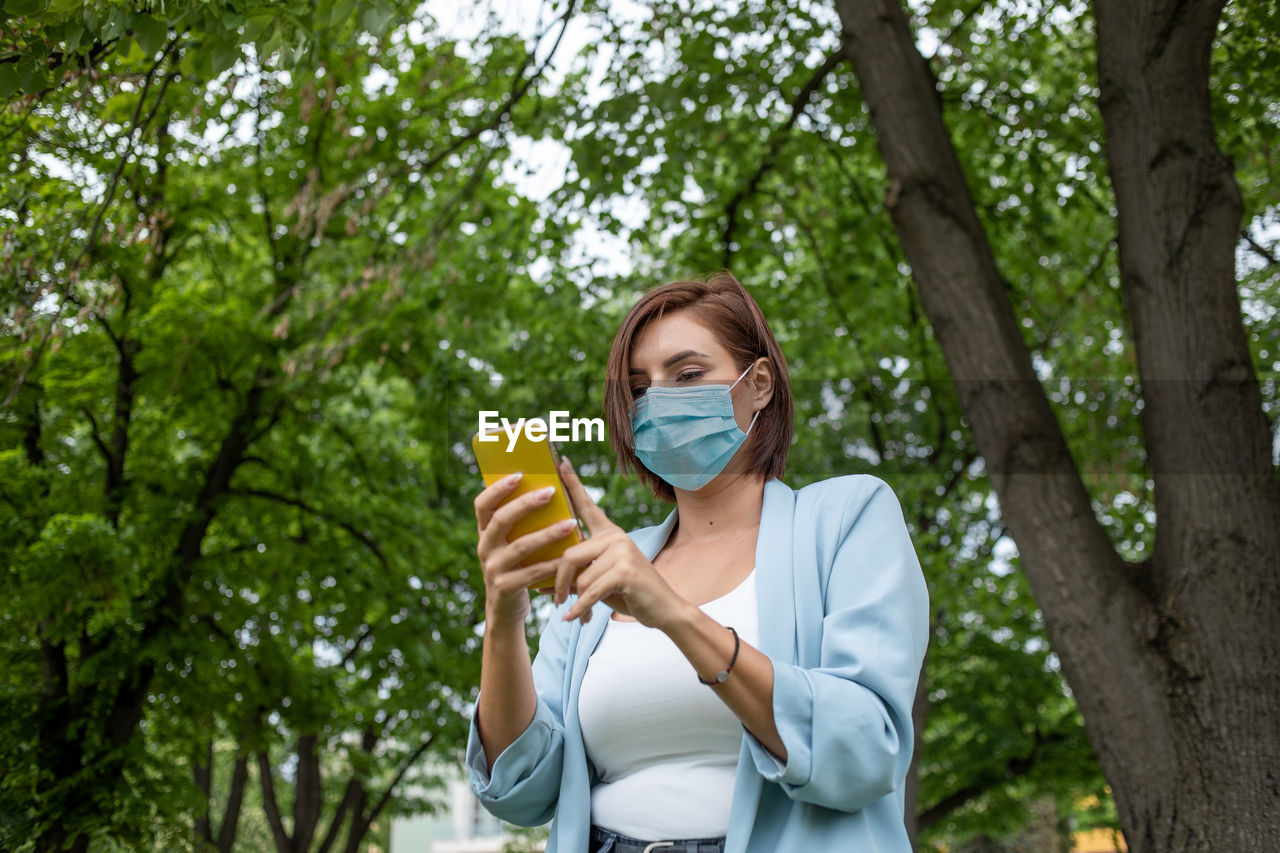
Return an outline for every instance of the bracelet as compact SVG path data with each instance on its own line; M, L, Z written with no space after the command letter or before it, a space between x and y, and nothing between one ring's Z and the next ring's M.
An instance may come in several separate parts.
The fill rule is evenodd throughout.
M707 681L698 677L699 682L705 685L712 686L725 682L733 668L739 653L740 647L740 641L738 633L733 627L729 626L729 630L733 633L735 645L733 655L726 669L722 670L715 676L713 680Z

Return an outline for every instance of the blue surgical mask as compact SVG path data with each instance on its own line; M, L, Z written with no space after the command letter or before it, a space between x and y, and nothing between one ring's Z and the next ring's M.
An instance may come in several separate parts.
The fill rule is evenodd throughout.
M750 366L730 385L707 385L689 388L650 387L635 402L630 417L634 452L647 469L674 487L691 491L700 489L721 473L747 438L759 412L754 415L746 433L739 428L734 415L731 391L750 370Z

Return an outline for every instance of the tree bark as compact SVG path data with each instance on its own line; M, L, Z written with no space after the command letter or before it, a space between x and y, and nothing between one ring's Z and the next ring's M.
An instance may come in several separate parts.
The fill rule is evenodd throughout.
M284 826L274 785L273 770L267 752L258 752L257 757L260 785L262 793L264 810L272 835L278 853L292 853L292 841Z
M1232 264L1241 206L1229 165L1216 148L1209 116L1207 56L1222 3L1098 0L1099 67L1113 181L1116 187L1123 280L1143 384L1143 424L1155 478L1159 530L1153 556L1138 566L1121 561L1097 520L1068 447L1037 377L945 125L933 76L917 49L899 0L836 0L846 48L871 114L890 180L887 205L1039 604L1116 800L1130 851L1239 851L1280 849L1276 810L1279 737L1275 690L1264 685L1277 654L1280 492L1269 457L1269 436L1244 338Z
M347 835L344 853L357 853L361 841L367 833L373 818L365 819L365 811L368 799L368 792L362 783L356 787L352 808L352 816Z
M360 772L354 769L344 790L344 794L334 813L327 832L316 853L328 853L336 842L344 822L350 813L351 817L348 839L358 828L367 794ZM378 743L379 733L371 726L366 726L362 732L360 749L370 757ZM343 665L354 653L361 643L357 642L344 656Z
M294 849L300 853L308 852L319 820L322 803L322 792L317 744L318 737L314 733L299 736L296 752L298 762L297 779L294 803L294 826L293 841Z
M409 756L402 761L394 777L378 799L366 810L369 792L363 784L358 785L352 809L352 819L348 832L345 853L358 853L359 845L391 800L394 793L408 772L431 746L435 739L434 733L424 739Z
M317 849L317 853L329 853L337 839L348 814L352 810L353 806L358 809L364 800L365 796L363 785L359 778L354 776L348 782L344 790L344 794L331 820L327 831L320 845ZM353 824L360 819L357 811L352 817Z
M237 756L233 771L227 802L217 839L216 846L219 853L231 853L234 845L248 777L248 754L241 754Z
M1166 696L1165 721L1174 749L1175 775L1165 778L1133 778L1115 798L1132 849L1221 850L1280 849L1279 781L1280 725L1275 678L1280 592L1280 492L1271 461L1270 433L1242 324L1234 264L1243 207L1230 160L1217 147L1209 95L1210 52L1225 1L1096 0L1100 104L1119 216L1119 252L1124 296L1143 387L1142 425L1155 477L1155 502L1159 524L1146 581L1159 609L1141 647L1148 674ZM1116 777L1133 770L1113 760Z
M194 822L194 846L197 851L205 850L213 845L211 826L211 813L212 783L214 756L212 738L204 744L202 749L197 749L192 761L192 774L197 790L201 795L201 803Z
M197 788L202 795L202 808L194 821L194 838L196 851L215 850L219 853L231 853L234 844L248 776L248 755L243 753L236 756L228 789L227 798L219 828L215 839L212 819L214 763L213 743L211 738L202 750L203 754L195 756L192 763L193 777Z

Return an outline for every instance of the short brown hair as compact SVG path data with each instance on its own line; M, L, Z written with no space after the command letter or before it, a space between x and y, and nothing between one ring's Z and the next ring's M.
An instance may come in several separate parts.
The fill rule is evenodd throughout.
M688 309L728 349L740 371L762 356L771 359L775 383L770 401L759 414L744 451L748 456L748 470L763 474L766 479L782 476L793 431L793 407L787 366L779 346L761 310L742 284L728 271L720 271L703 280L674 281L647 292L630 310L614 339L608 359L604 410L612 446L623 471L635 471L660 499L674 500L674 490L670 485L645 467L634 454L630 418L632 404L629 372L631 348L636 337L647 324L668 311Z

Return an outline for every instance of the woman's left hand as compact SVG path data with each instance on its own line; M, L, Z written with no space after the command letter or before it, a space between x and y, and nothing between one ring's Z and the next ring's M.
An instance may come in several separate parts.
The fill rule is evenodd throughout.
M620 613L632 617L649 627L661 628L663 622L676 615L684 601L666 582L622 528L610 520L588 495L568 460L563 460L560 467L560 473L575 511L586 524L591 534L590 538L568 549L561 558L556 577L555 602L561 604L575 587L579 598L562 617L566 621L578 618L589 620L592 607L601 600ZM574 575L581 567L586 567L575 579Z

